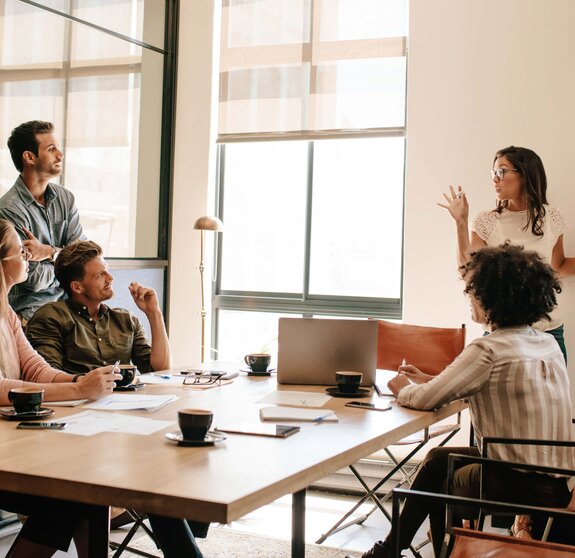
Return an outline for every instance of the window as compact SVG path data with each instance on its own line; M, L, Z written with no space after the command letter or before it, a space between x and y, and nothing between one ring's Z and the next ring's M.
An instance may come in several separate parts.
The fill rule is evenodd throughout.
M60 180L74 193L85 234L102 245L106 256L127 258L140 257L166 257L167 243L165 236L167 217L161 210L161 197L169 190L169 153L171 142L171 97L166 92L173 77L169 64L174 32L164 25L175 3L156 0L50 0L39 7L24 0L0 0L0 111L2 126L0 130L0 196L13 185L17 174L6 146L7 137L16 125L31 119L52 121L65 152L64 170Z
M405 142L405 103L407 48L407 0L349 0L296 0L288 3L275 0L227 0L223 3L220 89L218 209L226 229L217 242L217 274L214 293L213 340L219 359L238 359L239 338L248 352L272 345L276 335L279 315L308 315L401 318L401 311Z

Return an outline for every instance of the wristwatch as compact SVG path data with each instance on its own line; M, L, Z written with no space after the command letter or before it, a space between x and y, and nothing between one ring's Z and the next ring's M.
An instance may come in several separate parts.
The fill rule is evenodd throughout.
M57 257L61 250L61 248L57 247L52 247L54 248L54 252L52 254L50 258L50 260L53 264L56 261Z

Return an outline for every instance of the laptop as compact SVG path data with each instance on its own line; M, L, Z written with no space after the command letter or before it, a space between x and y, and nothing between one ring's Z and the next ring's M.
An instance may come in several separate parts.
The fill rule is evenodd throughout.
M377 343L378 323L374 320L328 319L310 318L279 318L277 380L279 384L335 385L335 372L340 370L359 371L363 373L361 386L374 386L377 357Z

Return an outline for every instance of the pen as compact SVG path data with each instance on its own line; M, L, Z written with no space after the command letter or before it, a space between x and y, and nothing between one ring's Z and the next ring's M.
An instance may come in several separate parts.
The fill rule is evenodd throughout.
M118 365L120 364L120 360L118 360L114 363L113 367L112 372L115 372L117 368L119 372L119 370Z
M402 366L408 365L407 364L407 362L405 356L402 361L401 367Z
M155 376L165 379L171 379L171 376L166 374L160 374L156 373Z
M323 415L315 418L312 420L317 423L320 423L330 416L334 415L333 414L333 412L329 412L329 413Z

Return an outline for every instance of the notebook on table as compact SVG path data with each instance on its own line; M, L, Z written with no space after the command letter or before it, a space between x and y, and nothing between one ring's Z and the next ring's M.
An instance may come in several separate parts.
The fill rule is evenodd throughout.
M377 357L377 338L378 326L375 320L329 319L309 318L279 318L277 380L279 384L335 385L335 372L345 370L363 372L362 386L374 386Z

